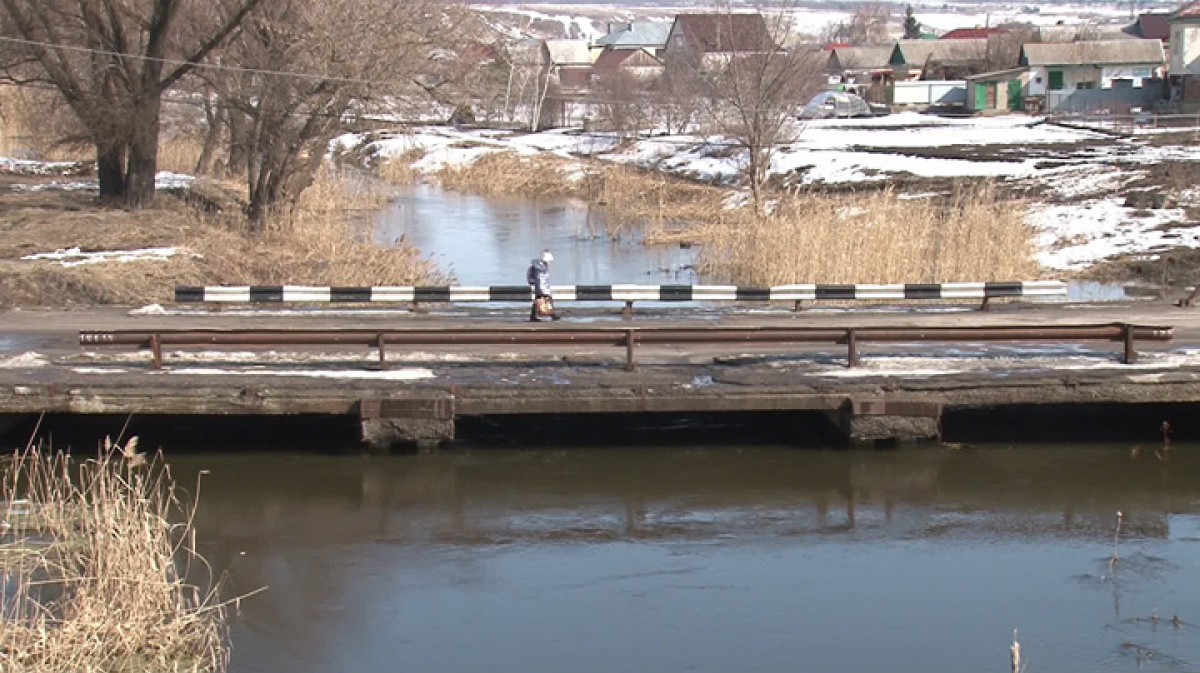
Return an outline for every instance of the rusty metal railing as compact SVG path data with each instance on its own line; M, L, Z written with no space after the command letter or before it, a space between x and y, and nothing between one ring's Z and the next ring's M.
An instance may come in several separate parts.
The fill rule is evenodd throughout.
M738 327L632 327L611 328L573 327L445 328L386 330L170 330L148 331L81 331L80 345L130 346L152 350L152 367L162 368L164 347L265 346L358 346L378 349L380 369L387 369L387 350L396 346L509 345L515 346L590 345L625 347L627 370L636 368L635 352L638 346L696 344L845 344L849 368L860 364L859 345L866 343L929 342L1115 342L1123 344L1122 363L1137 362L1137 341L1170 341L1173 337L1172 326L1148 326L1119 323L1080 325L948 327L848 327L844 328Z

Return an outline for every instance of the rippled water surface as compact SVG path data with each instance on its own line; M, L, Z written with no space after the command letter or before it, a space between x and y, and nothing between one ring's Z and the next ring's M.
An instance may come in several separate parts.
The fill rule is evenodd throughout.
M554 283L561 285L590 284L689 284L699 281L694 271L695 250L669 246L643 246L638 231L627 228L615 235L606 229L603 211L583 202L565 199L534 200L522 198L487 197L449 192L432 185L417 185L401 190L391 204L380 213L376 222L376 241L387 246L402 236L445 270L453 273L459 285L523 285L529 261L547 247L556 255L551 274Z
M1008 670L1008 646L1017 627L1030 670L1192 670L1200 665L1200 472L1196 447L1028 447L856 452L760 447L456 451L442 454L367 458L305 455L189 455L172 461L181 481L206 468L198 522L202 549L218 570L229 570L234 591L267 590L245 601L233 635L233 673L316 671L855 671ZM1110 570L1117 510L1124 513L1114 573Z

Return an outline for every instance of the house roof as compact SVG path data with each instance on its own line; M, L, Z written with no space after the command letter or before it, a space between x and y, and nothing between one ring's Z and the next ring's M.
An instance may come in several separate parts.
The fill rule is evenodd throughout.
M1169 26L1171 14L1167 13L1142 13L1138 18L1134 28L1134 34L1144 39L1159 39L1168 42L1170 33Z
M829 62L830 66L839 70L870 70L885 69L889 67L889 62L892 52L892 47L838 47L831 50Z
M889 61L889 65L923 66L931 61L944 64L965 63L984 60L987 55L987 39L971 39L907 40L897 41L892 50Z
M623 68L635 68L662 67L664 63L643 49L617 49L609 47L602 52L593 65L594 70L599 73L611 73Z
M618 49L636 49L644 47L662 48L666 45L672 26L672 22L635 21L623 28L609 33L593 42L595 46L612 47Z
M1170 21L1182 20L1191 21L1196 20L1200 20L1200 0L1196 0L1182 6L1170 16Z
M962 28L954 29L940 36L939 39L973 39L986 38L991 35L1008 33L1010 31L1004 28L988 27L977 27L970 28Z
M754 52L773 51L778 48L770 34L763 15L755 13L733 13L731 14L680 14L676 16L671 32L673 34L677 31L683 35L689 47L702 52Z
M1129 64L1163 64L1166 60L1162 42L1158 40L1106 40L1104 41L1087 41L1068 43L1027 43L1022 48L1020 63L1027 66L1085 65L1104 64L1108 65Z
M588 42L584 40L546 40L544 44L549 55L550 63L557 65L590 65L592 61L590 56Z

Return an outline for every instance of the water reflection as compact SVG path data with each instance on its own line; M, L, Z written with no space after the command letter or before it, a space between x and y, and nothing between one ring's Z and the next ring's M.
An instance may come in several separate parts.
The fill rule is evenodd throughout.
M243 604L243 621L236 631L232 671L425 670L484 671L634 670L771 671L802 669L917 671L1003 668L1012 627L1026 633L1025 656L1042 670L1133 670L1138 646L1200 664L1200 644L1189 629L1140 620L1156 611L1200 623L1200 465L1192 447L1176 447L1168 461L1130 453L1129 448L929 450L873 453L755 449L672 450L468 451L444 455L381 458L190 456L174 460L177 474L210 468L198 520L203 548L219 570L229 569L235 590L271 587ZM1116 578L1111 571L1114 513L1125 513Z
M403 237L444 269L453 273L460 285L523 284L528 261L546 247L554 251L553 282L562 285L589 284L688 284L699 282L693 268L696 251L675 246L642 246L639 232L624 229L618 238L612 238L606 229L603 210L578 201L562 199L533 200L522 198L488 197L447 192L433 185L420 184L400 189L392 203L377 217L376 242L386 246Z

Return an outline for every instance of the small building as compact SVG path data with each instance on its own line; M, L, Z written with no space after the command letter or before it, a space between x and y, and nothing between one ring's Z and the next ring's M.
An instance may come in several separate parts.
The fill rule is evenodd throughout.
M848 47L838 46L829 50L829 56L827 62L827 71L831 78L831 83L846 85L847 90L853 85L869 85L875 82L885 82L891 79L892 69L889 62L893 48L888 46L874 47Z
M1026 43L1022 48L1019 65L1030 69L1028 96L1043 98L1046 111L1084 111L1146 105L1161 99L1166 57L1161 40L1126 39L1049 44Z
M984 113L991 112L1009 112L1025 110L1024 102L1030 77L1030 71L1026 68L1014 68L971 76L966 77L967 110Z
M959 80L969 75L978 74L987 70L988 54L988 40L984 38L964 39L914 40L899 40L893 47L888 63L894 70L896 80Z

